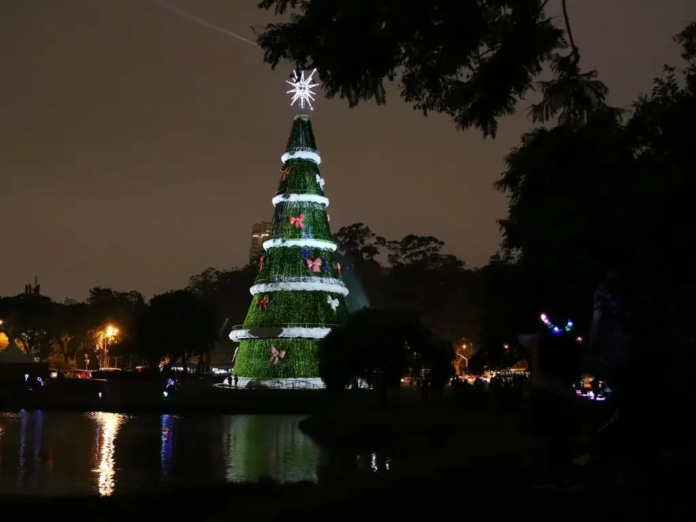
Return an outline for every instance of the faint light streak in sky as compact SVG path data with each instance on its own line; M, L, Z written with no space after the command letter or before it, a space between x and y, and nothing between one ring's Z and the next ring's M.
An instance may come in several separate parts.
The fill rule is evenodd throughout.
M213 24L201 18L195 16L168 3L164 0L151 0L152 4L163 9L164 9L195 22L201 25L217 31L254 46L258 47L257 43L226 29Z

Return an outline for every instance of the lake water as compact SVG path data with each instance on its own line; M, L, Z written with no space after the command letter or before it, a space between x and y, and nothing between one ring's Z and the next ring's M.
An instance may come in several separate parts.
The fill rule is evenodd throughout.
M93 494L108 495L177 484L198 485L210 483L254 481L267 476L279 481L316 481L323 453L315 443L301 432L298 426L303 416L253 415L224 416L130 415L103 412L87 413L28 411L0 414L0 495L50 495Z

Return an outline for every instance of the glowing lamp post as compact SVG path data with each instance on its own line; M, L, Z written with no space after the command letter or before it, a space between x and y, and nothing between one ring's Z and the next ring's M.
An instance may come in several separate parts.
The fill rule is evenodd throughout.
M108 325L104 331L103 340L103 351L102 366L109 367L109 347L112 342L119 332L118 328Z

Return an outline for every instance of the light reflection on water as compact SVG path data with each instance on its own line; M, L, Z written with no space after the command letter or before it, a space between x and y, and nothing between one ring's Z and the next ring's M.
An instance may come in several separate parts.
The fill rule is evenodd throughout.
M318 480L318 471L327 458L316 444L301 432L298 425L302 416L177 416L171 415L131 416L113 413L96 412L88 414L23 410L17 413L0 413L0 490L6 495L53 495L97 493L104 496L182 482L188 485L221 482L254 481L267 477L280 481Z
M89 413L89 417L94 421L96 430L95 457L95 461L98 462L98 467L92 471L98 475L98 491L101 496L109 496L113 493L115 484L114 473L115 475L115 446L116 436L122 424L126 421L127 417L121 414L102 412Z
M255 481L267 477L283 482L316 481L320 452L314 442L300 431L297 417L280 416L264 416L262 422L258 416L248 416L230 417L225 430L227 434L226 449L224 453L225 463L225 481L230 482Z
M172 463L172 457L174 434L174 426L176 418L175 416L165 414L161 416L161 444L160 453L161 473L166 476L170 474Z

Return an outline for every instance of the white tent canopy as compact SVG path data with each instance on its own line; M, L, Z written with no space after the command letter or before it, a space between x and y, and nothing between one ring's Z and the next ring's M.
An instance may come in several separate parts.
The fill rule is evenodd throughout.
M0 354L0 364L17 363L33 363L34 361L32 356L22 352L12 339L9 344Z

